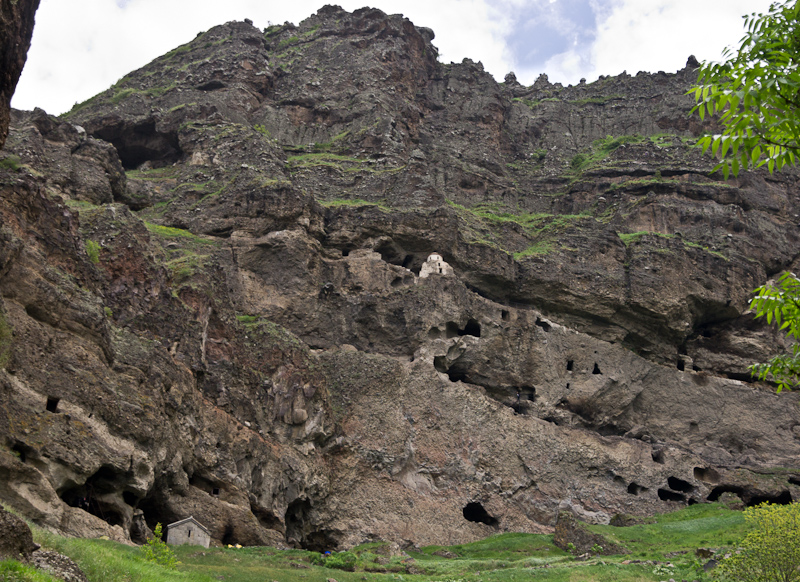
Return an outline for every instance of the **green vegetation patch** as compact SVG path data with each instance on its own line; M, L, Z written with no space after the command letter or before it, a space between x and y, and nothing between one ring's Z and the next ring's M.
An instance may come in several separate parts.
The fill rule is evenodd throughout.
M218 246L218 242L201 237L187 230L171 227L161 225L146 221L143 221L148 231L160 237L186 239L201 244L214 246Z
M17 172L21 169L22 165L21 160L16 154L11 154L0 160L0 169L4 169L13 171Z
M99 254L101 247L98 243L92 240L86 240L85 245L86 252L89 258L92 263L97 264L100 262Z
M76 561L91 581L116 582L210 582L223 579L227 582L260 582L272 580L287 582L323 582L331 577L340 582L521 582L532 579L556 582L594 581L631 582L655 582L666 579L709 580L694 552L698 548L709 548L720 554L733 554L742 541L758 524L746 523L743 514L715 503L694 505L676 512L655 517L650 523L625 527L591 525L589 529L629 549L629 554L617 556L593 556L583 562L554 546L552 535L505 533L474 542L452 546L430 546L408 552L408 556L385 557L385 543L375 542L327 555L301 550L280 550L268 547L204 548L197 546L180 546L172 548L178 563L162 564L149 560L142 549L108 541L65 538L34 529L34 539L46 548L61 552ZM380 360L345 353L339 357L363 358L365 377L357 382L372 382L369 372ZM6 571L20 572L17 563L0 563L0 581ZM777 546L784 547L796 540L790 529L788 538L776 538ZM49 578L9 577L10 580L51 582ZM329 364L335 367L342 363L335 358Z
M640 143L647 139L639 135L617 136L616 137L610 136L594 141L588 152L580 152L574 156L570 163L570 169L576 173L580 173L604 159L614 151L625 144L632 143Z

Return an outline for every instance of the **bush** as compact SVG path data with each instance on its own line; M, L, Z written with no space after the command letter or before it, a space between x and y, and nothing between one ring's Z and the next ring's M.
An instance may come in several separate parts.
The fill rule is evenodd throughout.
M771 505L766 503L745 510L745 520L755 528L745 537L737 551L721 562L717 570L717 577L722 580L734 580L744 582L790 582L800 580L800 502L787 505Z
M156 563L171 569L176 567L179 562L171 548L161 539L162 533L162 526L158 522L154 530L154 537L148 539L145 545L141 546L141 552L146 560Z
M101 246L97 242L90 240L86 240L85 246L86 252L88 256L92 263L97 264L99 263L99 253Z
M314 559L314 563L328 568L337 569L354 572L357 560L357 556L351 552L345 551L327 555L321 555Z

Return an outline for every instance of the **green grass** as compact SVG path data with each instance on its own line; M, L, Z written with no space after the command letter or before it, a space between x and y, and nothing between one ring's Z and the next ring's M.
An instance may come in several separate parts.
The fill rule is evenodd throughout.
M32 566L22 564L12 560L4 560L0 562L0 582L59 582L59 579L53 577L39 570Z
M354 572L323 567L324 560L318 553L300 550L279 550L267 547L223 548L204 549L196 546L181 546L174 549L180 564L173 570L145 560L140 549L108 541L65 538L34 529L36 542L70 556L85 572L91 582L210 582L223 579L227 582L259 582L274 580L285 582L325 582L329 577L341 582L522 582L532 579L559 582L596 581L643 582L670 579L709 580L707 575L699 571L693 552L699 547L732 550L750 529L740 512L729 510L720 504L698 504L673 513L657 516L651 523L621 528L596 525L588 528L629 549L627 555L592 557L586 561L577 561L569 554L554 546L552 535L502 533L479 541L452 546L430 546L388 559L380 557L382 543L363 544L349 551L356 556ZM237 315L240 321L264 326L270 323L249 315ZM49 578L10 577L12 581L49 582ZM284 335L282 328L275 326L264 332ZM445 550L456 557L445 558L434 553ZM331 564L347 560L327 560ZM622 564L637 559L640 563ZM19 569L14 563L8 568Z
M206 239L186 230L157 224L147 221L143 221L149 232L160 237L171 238L186 239L193 242L201 244L215 246L219 244L215 241Z

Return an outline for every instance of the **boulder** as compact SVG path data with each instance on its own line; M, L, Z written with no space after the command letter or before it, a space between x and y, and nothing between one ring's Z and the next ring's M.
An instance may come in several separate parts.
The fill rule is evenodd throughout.
M27 524L20 518L0 508L0 559L12 559L22 561L28 561L32 553L40 547L34 543L31 531Z
M626 549L600 535L589 531L584 523L578 521L572 513L567 511L560 511L555 528L554 543L559 548L579 555L588 553L610 555L626 553Z

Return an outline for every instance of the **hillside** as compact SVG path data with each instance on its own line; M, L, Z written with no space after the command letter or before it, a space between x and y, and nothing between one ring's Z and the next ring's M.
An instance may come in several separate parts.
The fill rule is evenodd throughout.
M209 527L216 542L323 550L383 540L406 547L461 544L502 532L551 533L559 507L600 525L617 513L651 515L735 493L746 503L800 500L800 421L797 395L752 382L746 366L783 350L782 339L746 312L751 289L798 263L800 192L797 173L748 172L726 182L690 144L715 125L689 116L695 60L676 74L625 74L565 88L541 78L526 88L510 74L499 84L475 62L439 63L433 33L398 15L328 6L299 24L258 29L248 22L230 22L202 33L61 117L14 110L0 168L0 411L0 500L40 525L71 535L140 542L151 528L193 515Z

